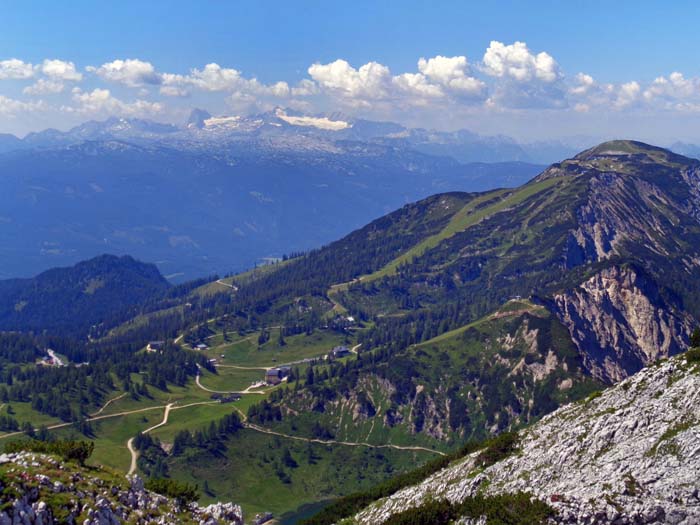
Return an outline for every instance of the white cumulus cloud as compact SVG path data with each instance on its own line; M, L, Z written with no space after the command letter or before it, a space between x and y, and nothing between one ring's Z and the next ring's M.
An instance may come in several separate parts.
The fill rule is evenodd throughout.
M397 88L406 94L415 96L420 99L429 98L440 98L445 96L443 89L438 85L430 83L426 76L420 73L406 73L393 77L392 81Z
M596 84L596 83L592 76L582 73L578 73L575 78L576 84L569 89L569 92L574 95L583 95L589 92Z
M688 79L680 72L673 72L667 77L662 76L656 78L650 86L644 91L643 95L646 100L651 101L656 98L675 99L683 99L696 98L700 96L700 80L696 78Z
M306 79L302 79L297 86L291 88L291 96L305 97L314 95L318 94L319 90L318 85L312 80Z
M48 77L54 80L71 81L81 81L83 76L77 71L74 63L55 59L45 59L41 66L41 72Z
M302 84L297 88L291 89L287 82L281 81L267 85L254 78L246 78L239 70L223 67L215 63L206 64L202 69L193 69L186 75L167 73L162 74L162 85L159 93L168 96L177 96L181 97L190 95L194 89L207 92L224 92L229 93L227 100L239 107L244 103L249 105L255 103L257 98L268 98L285 99L291 95L300 96L306 92L310 92L313 84Z
M159 90L159 94L171 97L187 97L191 95L191 92L188 88L179 86L171 85L162 85Z
M40 111L47 108L46 104L42 101L32 102L27 102L14 99L1 95L0 96L0 114L4 115L13 116L22 113L34 111Z
M119 83L131 87L140 87L146 85L159 85L162 81L161 76L150 62L143 61L138 59L128 59L124 60L118 59L102 65L98 67L89 66L85 69L96 74L105 81Z
M376 62L370 62L357 69L353 68L347 61L340 59L327 64L315 63L308 68L309 76L323 88L348 99L380 99L385 98L389 95L391 79L391 74L389 68Z
M342 58L326 64L315 63L307 71L322 92L336 98L349 105L367 107L378 104L396 104L412 106L427 106L433 101L450 99L450 97L474 97L485 92L485 83L469 74L469 69L466 57L451 57L437 56L429 59L421 58L418 62L418 72L409 72L393 75L387 66L376 62L369 62L356 69Z
M439 55L429 59L421 58L418 62L418 68L420 72L432 81L451 90L472 95L477 95L482 93L485 87L484 82L472 76L469 76L469 68L467 58L463 56L447 57Z
M33 84L24 88L22 92L27 95L35 96L38 95L55 94L63 92L65 85L63 82L56 80L46 79L40 78Z
M565 80L555 59L546 52L534 53L530 51L526 43L517 41L508 45L495 40L490 43L483 57L480 69L487 76L492 77L490 83L490 95L487 106L497 109L508 109L563 108L568 106Z
M91 91L83 91L79 88L74 88L72 98L75 106L62 106L63 110L70 113L80 113L94 115L112 115L143 116L155 114L162 112L164 108L162 104L155 102L151 102L139 99L133 102L125 102L113 96L109 89L96 88Z
M636 102L641 92L641 85L636 81L632 81L623 84L618 88L616 97L613 104L618 109L624 108Z
M0 80L7 79L27 79L33 77L35 71L33 65L18 59L14 58L0 61Z
M545 52L541 52L536 55L530 52L526 43L517 41L509 46L497 41L491 42L483 57L484 72L490 76L511 78L522 83L535 79L545 82L555 82L560 76L558 65L551 55Z

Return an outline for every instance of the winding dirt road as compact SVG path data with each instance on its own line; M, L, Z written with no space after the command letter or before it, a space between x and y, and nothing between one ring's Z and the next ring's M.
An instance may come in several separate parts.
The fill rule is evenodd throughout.
M132 436L127 442L127 447L131 455L131 461L129 470L127 474L129 476L134 474L137 467L137 463L138 453L133 447L133 443L134 439Z
M127 475L132 475L136 470L137 466L138 452L133 447L133 442L135 438L133 437L127 441L127 447L131 455L131 459L130 468ZM167 424L169 415L174 403L170 403L165 406L165 409L163 419L160 423L156 424L141 432L142 434L146 434L155 429Z
M274 431L245 422L243 425L247 428L259 432L289 439L311 443L316 443L330 445L338 445L358 447L377 448L388 448L406 451L421 451L446 456L446 454L442 452L424 447L416 446L404 446L389 444L378 445L364 442L352 442L332 440L325 440L314 438L306 438L298 436L294 436Z
M112 414L102 415L88 418L84 421L89 422L118 417L165 408L165 405L161 405L157 406L149 407L129 411L125 411ZM67 427L74 424L72 421L67 423L61 423L50 425L46 427L49 430L53 430ZM0 440L16 436L23 435L24 431L16 431L8 434L0 435ZM35 427L35 431L40 430Z
M91 414L89 416L94 417L100 415L111 403L120 399L124 397L129 393L125 392L120 395L108 400L98 411Z
M218 284L222 285L231 289L234 291L238 291L238 287L234 285L227 283L220 279L216 281L214 281Z
M263 391L253 390L250 389L257 387L250 386L244 390L240 391L219 391L210 389L202 385L200 380L201 376L200 374L197 374L195 381L198 387L203 390L207 392L218 394L254 394L263 395L269 392L267 390Z
M158 428L167 424L171 410L176 410L201 405L205 405L218 404L218 402L215 401L211 402L197 402L175 407L176 403L170 403L166 405L163 418L161 422L148 428L141 432L142 434L146 434ZM131 455L131 461L129 470L127 475L131 475L135 473L137 467L138 451L135 450L133 446L134 436L127 441L127 448Z

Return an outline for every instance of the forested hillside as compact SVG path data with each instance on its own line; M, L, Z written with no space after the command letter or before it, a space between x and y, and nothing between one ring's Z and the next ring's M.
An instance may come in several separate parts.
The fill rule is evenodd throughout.
M164 295L170 286L154 265L139 262L130 257L118 257L105 255L78 264L72 267L49 270L31 279L17 279L0 281L0 330L45 331L52 333L75 333L89 329L93 325L101 323L131 307Z

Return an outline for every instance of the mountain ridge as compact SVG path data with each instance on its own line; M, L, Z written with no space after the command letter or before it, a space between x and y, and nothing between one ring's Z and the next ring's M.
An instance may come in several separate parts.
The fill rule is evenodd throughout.
M174 275L181 281L215 273L223 274L248 268L268 257L277 258L324 244L403 204L443 190L488 188L495 184L516 185L540 172L540 166L521 164L463 166L450 158L440 158L384 145L342 141L337 143L289 136L270 149L264 136L226 145L213 152L205 149L179 149L176 143L162 144L156 141L131 141L118 137L101 140L83 140L56 148L20 150L0 155L4 191L0 195L0 277L27 276L58 265L71 264L104 252L131 254L143 260L156 261L164 275ZM294 149L300 140L304 148Z
M287 262L251 282L231 278L237 289L236 306L275 323L275 312L292 311L292 304L322 304L321 315L350 317L368 326L356 332L364 355L351 369L316 370L324 379L322 385L289 389L271 403L281 416L277 421L260 420L286 434L307 433L317 425L350 442L356 434L381 432L385 438L420 444L433 443L445 450L468 438L476 439L529 424L568 401L579 399L595 388L624 380L655 361L684 351L700 314L699 200L693 197L700 180L700 163L653 148L620 141L612 146L632 149L621 156L609 143L554 166L517 189L439 195L403 208L330 245ZM348 411L353 414L353 427L342 425Z
M285 137L301 136L311 143L318 141L330 144L337 141L354 141L390 145L403 149L410 148L428 155L449 157L463 163L516 161L544 164L573 153L574 147L557 142L522 144L507 136L483 136L467 130L444 132L419 128L408 128L392 122L380 122L348 117L338 113L310 115L284 108L277 108L268 112L246 116L213 116L204 110L194 108L183 126L157 122L135 118L111 117L103 121L89 121L65 131L50 129L31 133L21 139L8 134L0 152L13 149L61 147L85 140L121 139L133 142L157 142L170 143L179 148L195 149L200 148L217 149L216 143L229 144L259 138L267 139L266 147L285 148ZM304 143L299 141L296 147L301 147Z

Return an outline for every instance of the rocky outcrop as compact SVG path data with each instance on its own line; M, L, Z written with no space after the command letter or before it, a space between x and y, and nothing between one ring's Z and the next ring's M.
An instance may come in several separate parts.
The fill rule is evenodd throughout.
M52 525L62 523L88 525L117 525L122 523L171 525L176 524L221 525L243 525L243 515L240 507L231 503L218 503L203 507L196 504L181 505L176 501L145 489L143 481L137 476L130 477L126 482L121 475L97 468L85 469L73 464L66 464L51 456L28 452L0 454L0 525Z
M638 270L630 266L622 267L614 266L601 271L574 289L555 295L551 309L568 330L583 359L586 368L597 378L610 383L621 380L636 372L646 365L660 358L676 354L686 348L689 334L693 323L691 318L663 300L655 283Z
M662 189L646 180L613 172L606 172L589 175L587 185L587 198L575 211L577 228L571 231L567 246L567 267L571 268L580 264L605 260L623 254L625 245L635 244L667 256L671 255L664 236L669 230L669 217L674 218L685 214L696 219L700 218L700 200L677 201ZM679 171L678 185L688 184L687 193L691 195L698 191L692 184L698 185L698 169L691 171Z
M525 491L550 504L556 513L552 523L598 525L664 524L685 525L700 524L700 364L700 354L690 363L683 355L647 368L616 386L587 400L563 407L521 433L520 451L484 469L476 467L478 452L433 475L419 485L404 489L374 504L355 516L350 522L367 525L382 523L391 515L436 498L445 498L455 503L477 494L492 495Z

